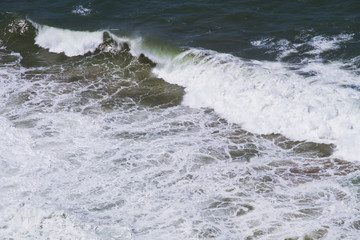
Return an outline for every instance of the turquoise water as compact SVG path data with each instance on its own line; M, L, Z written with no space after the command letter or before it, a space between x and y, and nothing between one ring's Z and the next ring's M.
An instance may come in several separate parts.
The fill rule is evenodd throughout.
M198 1L192 2L142 1L131 2L109 1L0 1L0 166L0 236L4 239L296 239L357 239L360 233L359 190L360 149L359 18L360 4L355 1Z

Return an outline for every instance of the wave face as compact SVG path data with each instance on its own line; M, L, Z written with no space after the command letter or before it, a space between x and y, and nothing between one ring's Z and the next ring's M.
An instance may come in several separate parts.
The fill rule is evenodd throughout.
M18 7L29 14L29 18L10 13L0 13L0 159L0 236L8 239L189 239L357 239L360 230L359 189L360 110L359 55L356 51L359 37L355 30L331 31L320 31L315 22L313 29L295 28L302 17L293 18L288 28L283 18L297 8L299 2L286 5L276 1L241 1L242 7L236 8L237 1L206 1L166 4L161 0L150 5L141 1L124 4L117 1L89 1L75 4L67 0L40 7L43 14L37 18L25 6ZM320 2L309 1L304 9L315 10ZM328 3L326 9L335 5L342 10L352 8L345 4ZM274 13L281 14L269 25L263 19L274 18ZM331 20L333 15L325 14L320 20ZM264 30L258 29L259 23L265 24Z

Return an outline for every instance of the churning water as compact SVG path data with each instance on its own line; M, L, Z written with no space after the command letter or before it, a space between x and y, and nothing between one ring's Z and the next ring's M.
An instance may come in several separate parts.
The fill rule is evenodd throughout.
M164 1L140 1L130 3L110 1L69 1L26 3L3 1L0 6L0 235L2 239L307 239L358 239L360 235L360 207L359 198L360 176L360 147L359 10L360 5L355 1L301 1L294 3L279 1L207 1L172 3Z

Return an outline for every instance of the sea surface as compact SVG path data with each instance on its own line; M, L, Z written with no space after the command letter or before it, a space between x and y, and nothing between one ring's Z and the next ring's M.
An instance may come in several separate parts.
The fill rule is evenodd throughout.
M171 1L61 0L0 0L0 239L54 239L183 240L211 239L224 240L260 240L360 239L360 1L310 0L287 1L277 0Z

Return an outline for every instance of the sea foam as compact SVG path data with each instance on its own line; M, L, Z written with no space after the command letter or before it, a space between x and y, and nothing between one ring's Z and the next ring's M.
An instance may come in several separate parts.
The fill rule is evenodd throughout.
M72 12L74 14L82 16L88 16L92 13L92 9L85 7L83 5L80 5L76 6Z
M84 55L88 53L94 53L99 46L104 43L104 35L105 33L112 38L111 39L117 43L114 50L117 51L122 49L123 43L126 43L131 46L131 53L135 55L140 55L140 50L137 49L141 47L142 38L137 38L133 39L124 37L120 37L106 30L92 31L76 31L72 30L53 27L38 24L34 22L31 22L37 30L37 34L35 38L35 44L41 47L49 50L49 52L58 53L63 53L69 57Z
M190 49L179 55L166 65L155 69L154 73L165 80L185 87L186 94L183 101L184 104L193 107L206 107L211 108L230 121L241 124L244 129L259 134L279 133L296 140L306 140L337 145L335 156L353 160L359 160L360 138L360 130L357 123L360 119L360 112L358 106L360 95L354 87L346 87L345 85L356 86L356 75L341 68L341 63L335 63L327 64L312 62L301 70L317 74L306 76L290 69L291 66L280 62L254 61L246 61L228 54L223 54L208 50L198 49Z
M359 160L360 138L360 129L357 124L360 120L360 114L358 103L360 96L356 73L344 69L344 64L335 62L325 64L318 60L312 60L300 67L296 66L295 71L292 65L280 62L245 60L230 54L225 54L210 50L191 48L177 55L167 54L148 47L141 38L133 39L123 39L112 33L108 32L113 39L119 43L128 42L132 54L137 56L143 53L159 64L152 72L170 83L185 87L185 93L183 104L196 108L202 107L211 108L230 121L241 125L245 130L260 134L278 133L295 140L303 140L331 144L335 144L337 148L334 156L352 160ZM34 24L38 30L35 41L39 46L49 49L50 52L63 53L69 56L83 55L89 52L94 52L103 41L104 31L90 32L73 31ZM351 39L351 34L327 39L323 37L314 37L309 42L314 48L311 53L318 54L331 48L337 48L339 43ZM296 51L297 44L293 46L287 41L279 45L283 46L281 56ZM257 46L262 46L263 42L252 43ZM269 39L265 42L269 44L273 40Z
M103 32L101 31L92 32L82 31L75 31L46 26L42 25L34 24L37 28L38 32L34 42L41 47L47 49L51 52L58 53L63 53L70 57L74 56L83 55L89 52L94 52L99 45L103 42Z

